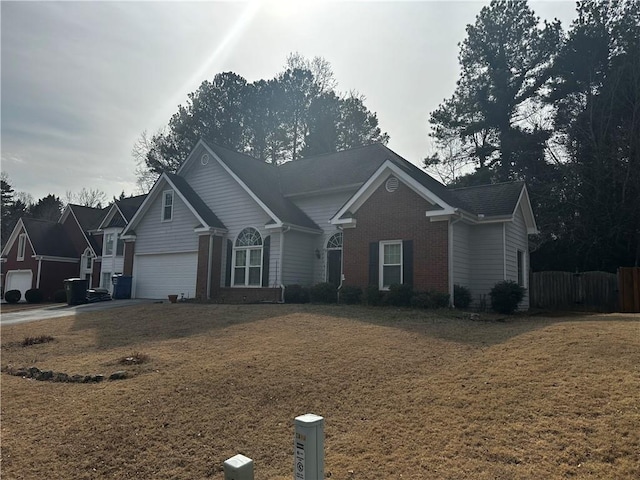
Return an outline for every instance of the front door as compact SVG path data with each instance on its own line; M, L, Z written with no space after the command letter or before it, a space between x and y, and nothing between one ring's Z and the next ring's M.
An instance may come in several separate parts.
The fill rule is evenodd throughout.
M342 250L335 249L337 250L327 250L327 282L332 284L337 287L340 285L342 272L341 270L342 264Z

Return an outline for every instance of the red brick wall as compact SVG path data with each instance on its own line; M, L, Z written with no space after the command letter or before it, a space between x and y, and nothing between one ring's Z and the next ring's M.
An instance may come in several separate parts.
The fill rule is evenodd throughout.
M217 295L211 299L217 303L237 304L246 303L275 302L280 302L282 293L280 288L227 288L220 288Z
M210 235L200 235L198 238L198 253L196 279L196 298L201 301L207 299L208 295L207 291L209 266L209 253Z
M211 293L210 291L211 298L215 298L217 296L221 286L220 282L222 270L222 252L223 238L219 236L214 236L213 241L213 255L212 253L213 262L211 272Z
M414 271L413 276L414 289L420 291L431 289L448 293L448 221L432 222L424 213L433 208L430 204L408 187L400 182L397 190L392 193L387 192L383 183L356 212L357 223L355 228L344 228L343 244L345 284L366 287L369 283L369 243L387 240L413 240Z
M43 292L45 300L52 300L55 292L64 288L64 280L68 278L78 278L79 263L74 263L47 261L42 261L42 264L40 280L40 287Z
M2 272L5 276L3 278L3 291L4 289L4 283L6 280L6 272L14 270L32 270L32 288L35 288L37 277L38 261L32 258L34 254L29 241L27 239L25 247L24 260L20 261L17 260L17 253L19 241L19 234L25 233L24 229L22 228L19 233L9 251L6 258L7 260L2 265Z
M125 242L124 251L124 258L123 275L128 276L132 276L133 271L133 267L135 248L135 242Z

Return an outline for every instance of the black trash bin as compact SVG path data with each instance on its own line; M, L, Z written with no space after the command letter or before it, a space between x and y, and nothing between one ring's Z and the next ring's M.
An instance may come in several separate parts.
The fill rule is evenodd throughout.
M112 298L116 299L131 299L131 293L132 277L119 274L117 274L112 277L112 282L114 286Z
M78 278L72 278L64 280L64 288L66 293L68 305L75 305L82 304L86 303L87 280Z

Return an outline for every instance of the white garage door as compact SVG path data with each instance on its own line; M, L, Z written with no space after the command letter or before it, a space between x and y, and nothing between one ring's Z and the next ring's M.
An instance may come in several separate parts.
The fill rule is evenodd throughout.
M191 298L195 297L197 263L197 252L189 253L136 255L134 259L134 275L135 289L134 294L136 298L167 299L167 296L175 294L179 296L183 293L185 298Z
M5 292L11 290L19 290L22 295L22 299L24 299L24 295L26 291L32 288L32 281L33 275L31 270L15 270L11 271L7 271L6 278Z

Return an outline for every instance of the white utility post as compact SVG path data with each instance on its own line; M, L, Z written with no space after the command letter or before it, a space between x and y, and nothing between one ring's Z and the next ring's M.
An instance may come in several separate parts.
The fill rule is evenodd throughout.
M254 480L253 460L241 454L238 454L226 460L223 465L224 467L224 480Z
M312 414L306 414L295 418L294 453L294 480L324 480L324 418L320 416Z

